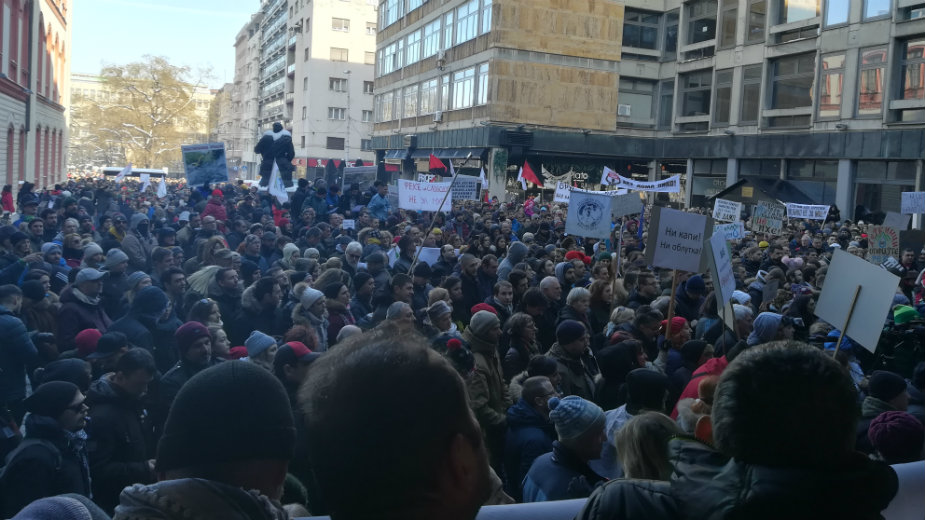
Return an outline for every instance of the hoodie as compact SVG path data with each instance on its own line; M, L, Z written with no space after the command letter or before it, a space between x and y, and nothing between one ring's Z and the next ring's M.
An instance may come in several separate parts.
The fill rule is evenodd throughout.
M528 246L522 242L516 241L511 243L508 249L508 253L504 260L499 265L497 273L497 277L500 282L502 280L507 281L510 273L518 263L523 262L526 257L529 250Z
M506 413L508 429L506 436L504 467L508 484L505 489L508 494L515 498L518 502L522 500L521 483L536 458L545 453L552 451L553 441L557 438L554 425L528 404L524 399L520 398Z

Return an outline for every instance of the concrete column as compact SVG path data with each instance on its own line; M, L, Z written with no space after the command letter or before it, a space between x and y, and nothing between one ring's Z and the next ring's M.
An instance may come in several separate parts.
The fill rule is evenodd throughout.
M836 197L835 203L840 209L843 218L853 218L854 205L853 202L855 186L854 183L854 173L852 161L847 159L842 159L838 161L837 174Z
M685 183L684 207L688 207L690 204L692 196L693 181L694 173L694 159L687 159L686 173L685 178L686 182Z
M787 179L787 159L780 159L780 168L779 177L782 181Z
M727 161L726 184L727 188L734 184L738 181L738 159L734 158L728 158Z

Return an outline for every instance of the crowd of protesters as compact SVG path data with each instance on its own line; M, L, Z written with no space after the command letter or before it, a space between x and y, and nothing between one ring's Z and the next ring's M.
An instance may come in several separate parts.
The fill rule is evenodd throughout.
M62 518L77 510L99 518L274 518L328 514L335 518L473 518L481 505L591 497L579 518L797 518L810 517L877 518L898 491L892 465L923 460L925 369L925 251L907 250L882 266L901 278L877 351L871 352L845 337L834 356L840 332L813 313L824 284L828 265L836 248L866 258L868 222L790 220L780 235L752 233L731 244L736 285L729 323L721 318L709 273L677 273L646 264L646 214L615 221L608 241L566 235L566 207L529 198L527 203L457 201L450 212L435 215L398 209L383 181L364 187L302 180L285 204L244 183L197 187L174 185L160 198L131 181L81 179L41 191L28 183L3 190L4 221L0 231L0 403L2 410L0 512L4 518ZM420 261L418 247L439 249L437 260Z

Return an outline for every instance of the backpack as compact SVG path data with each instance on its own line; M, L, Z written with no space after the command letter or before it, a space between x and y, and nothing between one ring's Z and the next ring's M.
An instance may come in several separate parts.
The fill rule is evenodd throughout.
M62 456L60 450L51 442L45 439L27 438L20 442L18 446L11 452L7 455L4 466L0 470L0 490L5 487L8 476L8 470L19 456L26 450L33 446L39 445L52 452L55 458L55 472L60 472L62 465ZM6 509L3 503L3 494L0 492L0 511L5 511Z

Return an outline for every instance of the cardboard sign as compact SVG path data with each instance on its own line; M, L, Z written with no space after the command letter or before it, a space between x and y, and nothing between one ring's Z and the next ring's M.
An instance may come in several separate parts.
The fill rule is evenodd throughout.
M434 180L437 176L433 174L418 173L417 180L419 182L425 182L427 183L434 182Z
M652 219L649 231L649 240L646 249L648 263L654 266L691 272L701 272L701 256L703 249L707 220L706 216L666 208L656 207L652 213Z
M458 175L452 185L452 196L454 200L479 200L480 188L480 182L478 177L462 175Z
M424 183L400 179L398 182L398 208L417 211L441 211L441 203L450 187L450 183ZM448 211L452 206L452 192L446 198L446 203L443 207L442 211Z
M819 220L825 220L829 212L830 205L808 205L788 203L786 206L788 218Z
M900 279L888 271L841 250L835 250L815 311L816 316L840 329L844 325L849 313L856 288L861 286L854 309L845 331L847 336L873 353L876 349L884 324L891 307Z
M739 220L742 208L742 203L716 198L712 217L716 220L727 222L734 222Z
M925 213L925 192L902 192L901 209L901 214L921 214Z
M713 234L723 236L726 241L737 240L743 239L745 235L744 223L740 221L741 222L735 222L723 224L714 224L713 230Z
M899 230L904 230L908 228L911 219L911 215L888 211L885 217L882 226L890 227Z
M568 203L570 199L570 185L566 182L560 181L556 183L556 188L554 196L554 202L559 202Z
M623 216L642 212L644 207L639 195L635 193L631 193L627 194L614 196L612 200L612 215L618 218Z
M887 258L892 257L898 260L900 251L900 243L899 234L896 229L884 226L872 226L868 231L868 258L870 262L879 265L884 262Z
M711 252L711 256L713 263L713 278L714 290L718 298L718 307L728 306L729 302L736 287L736 283L731 262L731 256L726 241L722 235L718 234L714 234L709 241Z
M604 192L590 192L583 190L572 190L570 197L566 222L566 232L570 235L605 239L609 237L612 226L611 203L611 197Z
M342 223L342 229L346 230L347 229L356 229L355 219L344 219Z
M765 201L759 201L756 207L752 220L752 230L756 232L776 234L780 234L785 216L786 207L782 205Z

